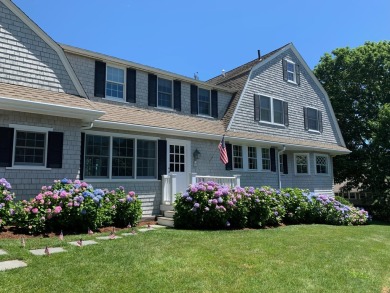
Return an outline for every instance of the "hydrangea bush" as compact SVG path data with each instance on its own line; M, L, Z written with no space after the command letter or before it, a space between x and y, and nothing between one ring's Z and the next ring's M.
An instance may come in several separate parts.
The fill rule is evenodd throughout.
M121 186L115 190L117 191L112 191L111 194L115 194L115 204L112 209L115 213L114 212L113 220L114 224L118 227L124 227L128 225L134 226L138 224L142 216L141 202L133 191L128 192L127 194L122 186Z
M120 201L124 190L110 191L103 189L94 189L90 184L76 180L74 181L66 179L56 180L52 186L43 186L41 192L32 199L28 201L24 200L18 203L16 213L15 222L18 228L26 230L30 233L39 233L52 230L59 230L86 231L88 228L94 230L104 226L112 225L120 216L126 214L127 218L131 217L132 212L136 213L135 219L142 213L140 202L135 209L131 204L123 207ZM133 198L137 198L133 191ZM120 207L118 212L116 207Z
M340 203L334 197L325 195L315 195L306 190L289 188L278 190L268 187L257 188L249 187L243 188L239 187L231 188L212 182L201 182L189 186L186 192L176 197L174 221L177 228L196 229L214 229L233 228L274 226L284 223L321 223L337 225L357 225L366 224L369 219L368 213L363 210Z
M4 178L1 178L0 181L0 229L4 226L12 222L15 213L13 199L14 201L14 194L10 191L12 187L11 188L11 184Z

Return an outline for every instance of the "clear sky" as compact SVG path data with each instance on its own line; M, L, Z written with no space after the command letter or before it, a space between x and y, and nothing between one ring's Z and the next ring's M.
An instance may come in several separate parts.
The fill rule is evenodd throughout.
M265 1L259 0L198 0L194 1L174 0L13 0L17 5L50 36L58 42L86 49L169 71L191 77L198 71L200 80L206 80L220 74L222 69L228 71L257 57L257 50L264 54L292 42L312 69L324 54L340 47L357 47L368 41L390 40L390 0L294 0Z

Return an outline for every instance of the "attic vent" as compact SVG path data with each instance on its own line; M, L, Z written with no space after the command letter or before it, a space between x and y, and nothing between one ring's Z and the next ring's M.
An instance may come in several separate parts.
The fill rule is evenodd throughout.
M222 76L225 77L226 75L226 73L224 69L222 69Z
M197 71L195 74L194 72L194 78L195 80L199 80L199 76Z

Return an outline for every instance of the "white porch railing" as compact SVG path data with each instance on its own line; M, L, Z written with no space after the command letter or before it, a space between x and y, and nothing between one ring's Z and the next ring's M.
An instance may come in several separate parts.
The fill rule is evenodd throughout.
M183 190L177 190L177 174L171 174L169 175L162 175L162 196L163 204L169 205L173 203L175 199L175 194L178 192L183 192ZM204 182L211 181L215 182L222 185L226 185L231 187L240 186L240 175L234 175L231 177L214 176L204 175L197 175L197 173L190 173L190 183L193 184L204 181Z

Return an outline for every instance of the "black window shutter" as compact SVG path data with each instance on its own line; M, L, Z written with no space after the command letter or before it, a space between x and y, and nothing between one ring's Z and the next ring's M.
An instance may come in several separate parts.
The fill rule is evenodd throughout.
M284 120L284 124L285 126L289 126L289 122L288 109L288 103L284 101L283 104L283 110Z
M181 82L177 80L175 80L174 83L174 109L178 111L181 111Z
M299 86L300 84L300 66L297 64L295 64L296 80L296 82Z
M254 120L256 121L260 121L260 96L255 94L254 97Z
M105 97L106 77L106 63L99 61L95 60L95 76L94 93L95 97Z
M12 165L13 148L14 138L14 129L12 128L4 127L0 127L0 138L1 136L0 143L0 167L11 167Z
M225 166L226 171L227 170L231 170L233 169L232 154L232 144L228 143L225 143L228 159L228 163Z
M276 172L276 164L275 155L276 151L275 153L275 148L270 148L270 154L271 166L271 170L272 172Z
M211 93L211 111L212 115L211 116L215 118L218 118L218 92L216 90L212 90Z
M130 103L135 103L136 101L136 70L129 68L127 68L126 73L126 101Z
M287 154L283 154L282 159L283 157L282 165L283 163L283 172L284 174L288 174L288 161Z
M149 74L148 77L148 105L154 107L158 106L157 105L157 76L153 74Z
M157 179L159 180L163 179L160 177L167 174L167 141L165 140L158 140L158 175Z
M283 59L282 61L283 73L283 80L287 81L287 60Z
M318 113L318 122L319 130L322 134L323 130L323 125L322 116L322 112L320 111L316 112Z
M307 108L305 107L303 107L304 121L304 129L307 130L308 130L308 125L307 112Z
M79 179L82 180L84 179L84 162L85 144L85 133L81 133L81 141L80 158L80 166Z
M63 136L64 136L63 132L48 132L48 147L47 160L46 167L49 168L62 168L63 154Z
M191 85L191 114L198 114L198 87L195 85Z

